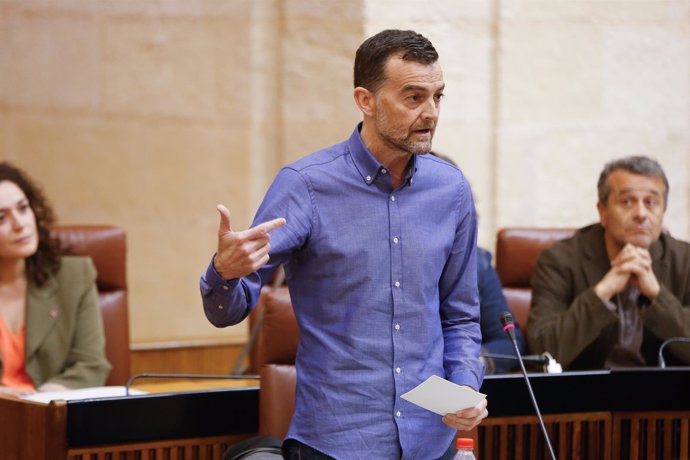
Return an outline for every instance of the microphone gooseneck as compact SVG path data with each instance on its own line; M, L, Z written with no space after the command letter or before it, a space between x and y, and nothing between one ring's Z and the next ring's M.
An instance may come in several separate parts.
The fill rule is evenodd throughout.
M671 337L673 338L666 339L660 346L658 353L658 364L660 368L666 368L666 363L663 354L664 349L668 344L675 343L690 343L690 338L684 337Z
M548 364L550 358L544 354L540 355L530 355L522 356L523 362L537 364L542 366ZM519 359L513 355L486 352L482 352L481 356L488 358L496 360L517 361Z
M260 380L260 375L219 375L211 374L213 375L197 374L181 374L159 373L140 373L134 375L129 378L125 386L125 395L130 397L130 388L134 381L143 378L177 379L214 379L237 380Z
M500 320L503 326L504 331L508 334L512 343L525 381L544 437L552 459L557 460L547 432L545 426L543 419L530 383L517 343L515 335L515 326L512 314L509 312L503 312L500 317Z

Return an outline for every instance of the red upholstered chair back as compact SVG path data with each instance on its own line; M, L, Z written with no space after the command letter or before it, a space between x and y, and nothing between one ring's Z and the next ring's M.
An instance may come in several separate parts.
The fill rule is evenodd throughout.
M263 321L257 340L255 350L251 357L250 368L257 369L261 377L260 397L259 434L271 436L281 439L287 434L294 407L296 377L295 360L299 338L299 332L287 287L263 289L255 311L263 311Z
M572 236L576 230L572 228L504 228L499 231L497 237L495 260L497 273L502 283L503 291L509 306L515 315L515 319L522 331L525 335L531 300L531 279L536 267L537 259L542 250L548 248L556 241Z
M125 385L130 375L130 359L126 269L126 236L123 229L107 225L64 225L53 228L53 235L59 239L71 254L91 257L97 271L97 286L105 331L106 345L106 357L113 367L105 385Z
M263 359L261 353L261 332L263 325L263 310L264 302L259 301L248 317L250 332L250 338L243 351L249 358L248 364L244 370L244 374L259 374L261 364L260 363ZM285 276L282 266L275 271L272 279L262 289L262 295L266 295L268 291L280 288L284 289L278 291L277 296L286 296L289 303L289 296L285 282ZM241 370L236 362L236 370L238 374Z

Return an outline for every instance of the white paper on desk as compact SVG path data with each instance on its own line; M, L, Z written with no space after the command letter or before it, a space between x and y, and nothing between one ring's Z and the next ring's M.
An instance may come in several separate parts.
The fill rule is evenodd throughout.
M30 395L22 396L21 399L37 402L48 403L54 400L76 400L91 399L111 397L121 397L126 396L125 386L104 386L102 387L95 387L63 391L43 392L37 392ZM130 388L130 395L134 395L145 394L146 392Z
M450 413L454 413L460 410L475 406L483 399L487 396L484 394L476 391L466 386L462 386L441 378L434 374L425 381L410 391L400 396L404 399L423 408L443 416Z

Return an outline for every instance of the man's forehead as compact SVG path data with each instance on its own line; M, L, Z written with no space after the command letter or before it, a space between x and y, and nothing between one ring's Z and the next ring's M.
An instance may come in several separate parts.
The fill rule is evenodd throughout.
M662 178L655 176L649 176L637 174L622 170L618 170L611 173L610 180L611 189L617 194L640 193L649 193L662 195L665 187Z
M638 193L653 194L658 195L662 195L662 188L633 187L623 187L618 189L614 189L616 193L620 195Z
M442 69L438 61L428 64L421 63L416 61L407 60L403 60L401 55L395 55L390 57L385 66L386 80L403 88L407 86L415 85L427 87L432 86L436 88L441 88L445 86Z

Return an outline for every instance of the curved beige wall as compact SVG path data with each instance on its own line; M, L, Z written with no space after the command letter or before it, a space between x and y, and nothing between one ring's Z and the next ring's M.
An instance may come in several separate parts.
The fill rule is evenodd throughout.
M245 337L244 325L219 331L207 323L201 310L197 281L214 251L217 222L215 203L227 203L237 227L246 228L266 188L280 165L347 137L360 117L351 99L351 69L355 48L369 35L385 27L413 28L430 37L440 52L448 89L434 148L456 159L472 182L480 214L480 244L492 248L497 228L516 225L579 226L595 220L595 181L606 160L634 153L647 153L661 160L671 181L671 198L666 223L674 235L690 240L690 7L687 1L472 1L438 0L420 8L418 1L179 0L128 2L9 0L0 2L0 156L27 168L44 186L64 223L110 223L122 225L128 232L131 329L133 342Z

